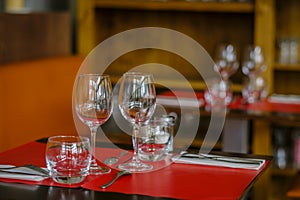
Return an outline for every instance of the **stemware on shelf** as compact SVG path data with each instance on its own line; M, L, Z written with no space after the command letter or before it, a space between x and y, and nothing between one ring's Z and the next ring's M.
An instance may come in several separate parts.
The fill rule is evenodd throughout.
M225 102L225 104L229 104L231 102L232 98L231 81L230 83L229 79L237 70L239 66L237 51L234 45L233 44L221 43L216 49L216 53L214 59L215 64L214 67L215 71L219 72L222 78L222 79L219 84L220 85L219 87L223 92L225 94L224 98Z
M242 93L244 98L247 103L253 103L260 100L264 98L268 95L267 94L266 80L262 77L260 75L266 68L264 57L263 49L259 46L251 45L249 45L245 48L244 55L242 66L242 71L248 78L242 90Z
M153 169L152 168L152 165L141 162L138 155L138 142L137 137L138 133L141 123L148 121L154 113L156 105L156 94L154 82L152 75L138 72L127 72L122 76L122 80L120 86L118 101L120 111L123 117L133 125L133 134L132 132L133 141L132 139L134 152L131 162L127 163L120 164L119 167L120 169L133 172L141 172Z
M249 45L245 48L244 55L242 66L242 72L250 78L252 78L256 77L262 72L266 69L265 61L264 58L264 54L262 48L259 46Z
M113 107L113 94L112 87L109 75L91 74L83 74L78 76L76 84L75 93L75 107L76 113L79 119L85 124L89 127L91 134L91 150L94 156L91 162L89 174L93 175L109 173L110 169L106 167L102 167L98 165L94 157L95 157L96 137L97 129L108 120L112 113Z

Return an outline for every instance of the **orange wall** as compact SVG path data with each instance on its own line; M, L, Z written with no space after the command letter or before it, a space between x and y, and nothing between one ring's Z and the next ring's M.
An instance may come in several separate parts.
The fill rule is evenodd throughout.
M72 94L73 84L78 70L84 58L73 56L60 57L36 60L3 65L0 65L0 152L39 138L60 134L76 134L76 130L74 125L72 113Z

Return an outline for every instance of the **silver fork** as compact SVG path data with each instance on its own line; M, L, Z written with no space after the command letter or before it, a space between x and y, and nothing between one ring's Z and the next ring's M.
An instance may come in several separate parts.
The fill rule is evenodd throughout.
M108 187L114 183L117 179L124 175L127 175L132 174L128 171L126 171L122 170L124 171L119 171L115 177L110 181L108 183L104 184L101 186L99 186L103 189L107 188Z

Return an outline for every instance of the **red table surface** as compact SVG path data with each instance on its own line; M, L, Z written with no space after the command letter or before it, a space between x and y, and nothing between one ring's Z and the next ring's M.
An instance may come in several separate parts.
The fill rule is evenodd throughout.
M129 176L122 177L111 186L106 189L101 189L99 186L110 180L115 174L117 170L112 170L112 173L104 175L86 177L88 178L80 185L68 186L71 187L82 187L86 189L101 191L118 192L128 194L136 194L152 196L185 199L238 199L255 179L269 163L269 160L262 169L258 170L236 169L221 167L194 165L180 164L174 163L162 169L153 172L133 174ZM45 143L33 142L24 145L8 151L0 153L0 164L7 164L20 165L29 163L41 166L45 166ZM0 179L0 181L11 182L18 182L22 183L53 186L68 187L54 182L49 178L40 182L36 182L8 179Z
M241 96L235 96L232 101L230 105L228 105L228 108L233 109L251 110L258 111L274 112L295 113L300 113L300 104L277 103L270 102L266 99L252 104L242 104L243 100ZM186 98L197 98L203 100L203 102L205 102L204 98L204 94L201 92L197 92L193 93L185 91L176 91L176 96L173 92L169 91L168 92L164 92L159 94L160 97L176 97L177 94L177 98L183 97Z

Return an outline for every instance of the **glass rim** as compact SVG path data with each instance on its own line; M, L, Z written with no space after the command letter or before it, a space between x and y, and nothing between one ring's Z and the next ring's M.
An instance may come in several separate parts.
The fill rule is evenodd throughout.
M50 136L47 141L47 142L56 143L69 144L74 143L78 144L82 143L86 143L86 141L89 145L89 138L85 136L81 136L65 135L58 135L54 136Z

